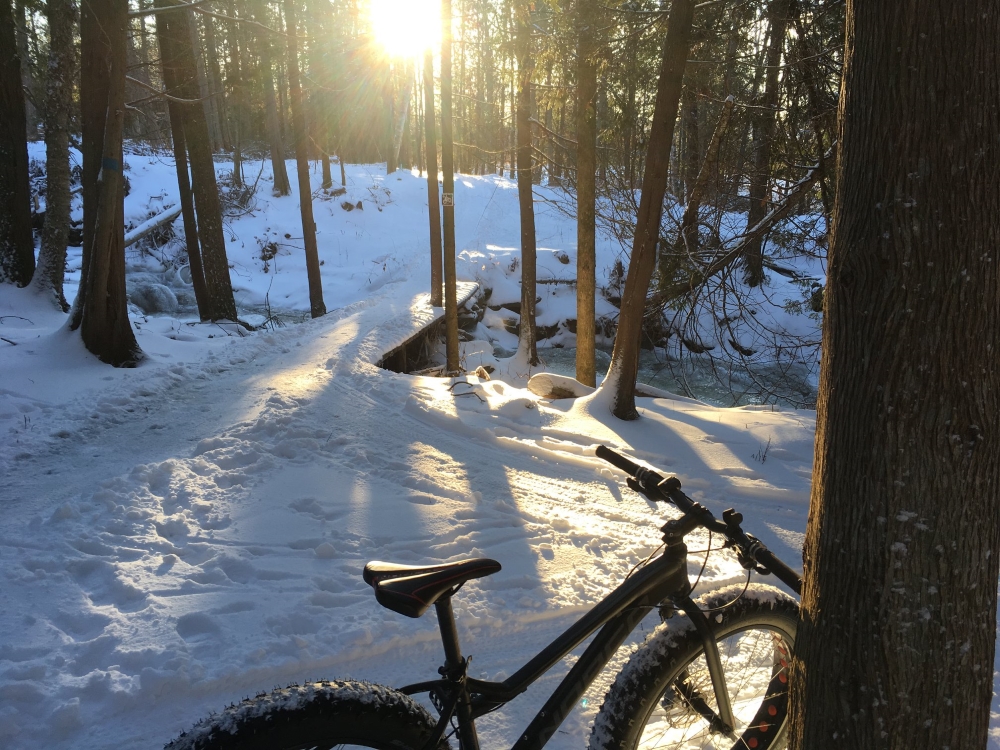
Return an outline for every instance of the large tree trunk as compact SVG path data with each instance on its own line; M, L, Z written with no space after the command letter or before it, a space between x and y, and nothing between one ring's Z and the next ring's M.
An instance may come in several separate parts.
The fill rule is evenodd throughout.
M442 306L442 283L443 279L441 219L438 196L439 192L438 186L437 141L435 125L434 100L433 54L428 50L425 54L423 74L424 86L425 134L427 161L427 181L431 266L431 305Z
M578 0L577 111L577 179L577 311L576 380L591 387L596 386L595 343L596 263L596 116L597 69L595 35L597 0Z
M271 155L273 178L273 193L277 196L290 195L290 186L285 165L280 129L272 67L272 58L271 37L269 32L258 30L257 39L261 70L264 81L265 95L266 127ZM255 19L258 23L266 25L268 21L264 0L251 0L255 3L254 10Z
M213 157L204 108L198 103L184 106L183 112L185 140L189 157L206 289L206 309L199 311L203 319L236 321L237 315L226 253L221 211ZM172 73L164 75L165 81L171 75L177 86L173 94L183 99L198 99L199 87L195 53L190 44L193 34L190 22L191 10L182 10L157 13L157 24L164 24L161 34L168 36L167 48L174 53L169 58L163 57L163 66L172 68ZM155 0L155 7L160 8L178 4L177 0Z
M638 414L635 408L635 388L646 297L655 264L664 196L666 191L670 152L682 89L684 71L690 47L690 37L695 0L674 0L670 7L668 26L647 149L640 201L618 327L609 371L600 388L614 389L612 412L621 419L636 419Z
M70 318L70 328L79 329L86 348L104 362L117 366L133 366L143 358L128 317L125 279L122 150L128 17L126 4L115 0L91 0L83 5L81 19L81 95L84 221L83 244L83 267L80 286Z
M772 148L776 126L779 87L779 73L789 14L790 0L771 0L768 10L769 18L769 44L766 57L765 87L753 125L753 165L751 173L749 190L750 204L747 223L748 228L755 226L769 211L771 178L770 173ZM749 286L757 286L763 283L763 238L759 238L748 247L745 254L745 278Z
M452 86L451 35L452 19L451 0L442 0L441 6L442 28L441 55L441 112L443 189L442 193L443 215L443 258L445 289L446 357L447 373L459 373L456 261L456 245L454 216L455 212L452 113Z
M309 291L311 314L313 318L327 314L324 304L316 235L316 226L314 221L309 171L307 129L300 85L296 34L298 28L294 0L283 0L286 21L288 57L287 61L295 145L300 209Z
M848 0L847 43L839 129L840 161L829 264L811 504L804 554L805 582L792 681L793 750L836 746L866 749L986 748L993 683L1000 531L1000 358L1000 143L1000 14L994 0L973 0L957 5L946 0L873 3Z
M516 23L515 41L518 71L518 93L516 102L517 178L520 222L521 257L521 296L518 356L532 366L538 365L536 342L535 308L536 298L536 243L533 201L533 186L531 116L533 94L532 77L535 69L531 47L531 16L530 3L525 0L521 0L515 5Z
M46 208L37 268L31 286L39 293L49 297L54 305L64 311L69 309L63 291L70 217L69 124L75 63L75 53L73 38L76 11L72 0L48 0L46 7L50 38L45 131L46 153Z
M0 203L3 209L0 213L0 283L8 282L21 286L28 284L34 271L34 253L32 232L27 150L25 138L25 100L22 86L21 65L15 42L14 25L10 4L5 0L0 0L0 110L4 114L0 119Z

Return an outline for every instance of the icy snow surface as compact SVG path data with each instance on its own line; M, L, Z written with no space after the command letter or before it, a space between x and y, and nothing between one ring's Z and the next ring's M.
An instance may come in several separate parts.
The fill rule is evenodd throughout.
M513 382L416 378L380 370L372 363L438 312L427 306L426 183L409 173L385 177L368 168L351 167L346 200L365 200L363 211L342 211L339 201L316 201L327 317L242 336L233 325L198 324L185 318L133 316L146 360L135 370L117 370L96 362L63 327L64 318L24 291L0 286L0 335L18 343L0 345L0 748L134 749L159 747L208 714L263 690L311 680L349 678L394 685L435 677L441 656L434 615L411 621L379 607L360 573L371 558L418 565L484 555L503 562L502 572L467 584L455 599L462 643L476 677L500 679L512 673L658 546L663 513L623 487L623 476L592 455L601 442L680 476L687 493L718 511L733 504L746 514L746 527L792 564L798 565L807 511L814 426L813 412L715 408L689 399L641 398L642 419L627 424L611 418L600 392L579 400L544 401ZM239 304L308 310L296 196L270 199L265 170L257 211L228 224L227 239ZM461 177L456 188L462 277L493 283L495 296L517 300L505 269L517 246L516 189L504 179ZM131 157L129 219L137 225L173 200L172 165L154 157ZM563 664L508 707L480 721L483 748L508 747L567 668ZM573 222L538 203L540 243L569 253L575 263L565 267L540 251L540 267L564 274L576 266ZM552 740L552 748L582 748L609 678L605 675ZM733 558L720 552L709 558L699 590L744 580ZM279 254L265 272L259 253L262 236L279 242ZM68 298L79 269L79 248L71 248ZM614 250L602 239L600 264L611 265ZM753 459L770 442L765 463ZM478 350L465 350L469 370Z

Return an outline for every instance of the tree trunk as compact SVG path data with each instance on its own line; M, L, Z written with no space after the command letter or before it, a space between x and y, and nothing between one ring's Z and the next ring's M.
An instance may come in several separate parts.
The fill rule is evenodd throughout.
M4 112L0 120L0 186L0 205L4 206L0 214L0 283L12 283L23 287L31 281L35 266L32 230L27 150L25 138L25 102L22 84L21 64L15 43L14 24L9 3L3 0L0 3L0 111Z
M392 171L396 170L399 165L400 152L403 141L404 133L409 115L409 110L413 84L413 72L408 64L403 67L406 75L406 82L398 95L398 103L395 108L395 117L391 157L392 161Z
M184 105L184 134L191 167L192 182L207 295L207 309L200 313L209 320L237 320L237 315L229 271L218 190L208 125L205 119L205 109L199 104ZM164 66L173 68L172 74L177 85L176 96L187 99L197 99L199 90L198 75L195 53L190 44L193 34L190 24L190 10L157 13L157 24L165 24L161 34L169 35L168 48L173 54L169 61L163 57ZM161 8L179 4L178 0L155 0L155 7Z
M758 110L753 128L753 163L749 190L750 204L747 227L753 227L767 214L770 200L770 163L777 117L779 73L789 14L789 0L771 0L768 10L769 16L769 45L766 58L765 86L763 96L758 103L762 108ZM763 238L747 247L745 258L745 279L749 286L759 286L763 281Z
M792 679L792 750L839 746L859 749L984 748L987 744L993 683L1000 531L1000 359L1000 272L995 250L1000 246L1000 44L1000 14L994 0L974 0L958 5L942 0L872 3L848 0L847 39L839 129L840 160L829 263L811 503L804 554L805 583Z
M452 115L452 88L451 35L452 19L451 0L441 0L442 31L441 52L441 112L443 189L442 193L443 215L443 258L445 289L446 357L447 373L459 373L458 332L455 229L454 215L455 211Z
M125 107L125 74L127 50L128 6L116 0L92 0L82 5L81 26L81 100L84 220L83 269L80 286L70 317L70 329L79 329L86 348L103 362L117 366L132 367L143 358L128 317L125 283L122 142Z
M50 41L47 90L45 138L46 144L46 208L37 268L31 286L39 293L49 297L54 305L66 312L69 308L63 293L70 214L69 124L75 63L75 52L73 40L76 11L72 0L48 0L46 7Z
M717 125L714 131L702 165L696 178L690 186L688 200L675 241L672 246L661 248L658 261L658 293L662 294L676 288L678 272L690 264L690 260L697 250L699 242L698 229L699 211L710 177L716 173L722 140L726 132L735 101L730 95L724 103Z
M681 122L683 133L683 148L680 156L683 185L684 189L683 193L685 202L689 202L698 177L701 160L699 128L699 109L698 98L693 85L685 86L682 96L682 103Z
M168 100L167 104L178 185L184 227L185 241L193 287L201 321L211 320L211 310L200 249L198 231L189 175L185 131L185 107L191 106ZM177 54L172 45L172 35L167 32L167 20L157 19L156 26L164 85L167 91L180 91L176 66Z
M536 243L533 198L532 140L531 135L531 111L533 95L532 77L534 72L534 64L531 46L531 18L530 3L525 0L520 0L515 6L516 22L515 42L517 58L518 93L516 102L517 178L520 224L521 256L521 299L518 356L525 359L530 366L536 366L538 362L536 343L535 306L536 300Z
M663 203L666 190L670 152L682 88L684 69L689 52L694 0L674 0L669 11L668 26L647 149L640 201L618 327L609 371L600 388L614 389L612 412L620 419L637 419L638 414L635 408L635 386L646 297L655 263Z
M596 386L595 343L596 265L596 142L597 134L595 104L597 84L597 70L595 32L597 0L578 0L579 20L577 70L577 179L577 293L576 380L591 387Z
M231 22L228 26L228 31L232 77L231 83L233 91L232 143L233 147L233 182L235 188L244 186L242 164L242 149L245 126L245 111L247 107L243 74L243 63L242 54L243 40L239 22ZM229 14L234 17L238 16L235 2L230 0L229 7Z
M427 160L427 184L431 263L431 304L440 307L442 303L442 283L443 279L441 222L438 195L437 139L435 129L434 100L433 55L428 49L425 53L423 73L424 79L425 136Z
M257 37L261 68L264 84L266 119L266 126L271 156L273 176L273 192L275 196L290 195L290 186L285 165L283 146L281 138L272 67L271 35L266 31L258 30ZM255 21L266 26L268 19L264 0L251 0L256 3L254 10Z
M213 152L222 149L223 145L217 100L211 89L207 72L203 51L207 45L202 43L198 28L197 18L193 11L188 11L189 15L187 28L190 36L189 43L197 77L198 98L202 99L202 105L210 139L209 144Z
M211 100L223 151L232 148L232 139L229 133L227 107L220 66L217 40L215 32L215 20L212 16L202 15L205 32L205 45L208 61L208 77L210 85Z
M37 140L39 119L38 111L33 100L35 88L29 51L27 29L25 16L26 4L23 0L15 0L15 16L13 24L16 28L16 55L20 60L20 74L24 92L29 92L27 96L23 98L23 110L25 115L22 119L27 140L32 141ZM13 45L6 48L13 52Z
M327 314L324 302L312 201L309 171L307 132L299 75L297 41L298 26L294 0L283 0L287 34L287 63L297 166L299 199L308 282L311 313L313 318Z

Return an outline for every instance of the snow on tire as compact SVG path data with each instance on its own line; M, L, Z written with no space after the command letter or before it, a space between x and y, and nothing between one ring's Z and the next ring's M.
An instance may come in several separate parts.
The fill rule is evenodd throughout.
M248 699L204 720L166 746L166 750L294 750L304 748L355 745L383 750L419 750L426 744L437 723L426 710L411 698L388 687L357 681L325 681L292 686ZM441 740L437 750L448 750L447 741Z
M713 591L696 600L708 618L718 644L736 722L736 739L723 733L709 719L717 709L701 639L689 619L678 615L663 623L636 648L607 693L591 733L589 750L650 750L657 748L777 750L785 745L787 730L787 679L789 662L795 638L798 606L794 599L770 586L751 586L741 598L742 584Z

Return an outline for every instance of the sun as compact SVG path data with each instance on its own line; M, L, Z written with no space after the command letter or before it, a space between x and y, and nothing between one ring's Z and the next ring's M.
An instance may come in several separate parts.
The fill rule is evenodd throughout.
M369 0L369 15L376 40L380 43L391 56L403 58L416 58L421 56L427 48L435 48L440 44L441 32L440 9L440 0Z

